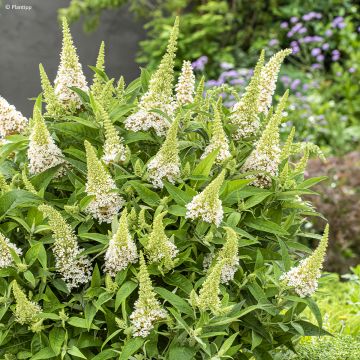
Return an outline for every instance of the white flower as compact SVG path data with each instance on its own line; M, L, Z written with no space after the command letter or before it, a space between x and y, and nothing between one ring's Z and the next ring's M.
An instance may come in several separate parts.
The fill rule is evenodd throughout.
M192 66L190 61L184 61L181 72L178 82L176 86L176 96L177 102L181 105L183 105L194 102L195 84L195 77Z
M13 264L13 260L10 249L12 249L18 256L22 255L22 250L18 248L15 244L11 243L9 239L4 236L0 233L0 268L5 268L10 266Z
M28 124L28 120L18 111L16 109L14 106L9 104L4 98L0 96L0 138L5 137L9 135L20 133L24 131Z
M224 264L222 268L221 275L221 283L226 284L227 284L232 280L233 280L235 274L239 267L239 259L236 257L234 257L233 261L231 264L229 263Z
M174 183L176 179L180 177L180 171L179 164L175 163L169 163L162 161L162 157L160 153L159 155L161 156L157 156L152 159L147 166L148 170L149 178L151 182L155 187L159 188L163 188L164 185L163 180L165 177L169 182Z

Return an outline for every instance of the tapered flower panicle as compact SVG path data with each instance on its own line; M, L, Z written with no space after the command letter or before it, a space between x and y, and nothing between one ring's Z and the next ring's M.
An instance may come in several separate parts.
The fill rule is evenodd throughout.
M294 288L295 292L301 297L311 296L316 290L318 286L318 279L320 278L327 247L328 246L329 226L327 225L325 229L321 240L316 250L308 258L301 260L298 266L291 269L286 273L281 276L280 280L284 280L287 285Z
M72 113L81 107L81 101L79 97L70 87L77 87L85 92L89 91L86 79L83 73L82 66L79 61L69 28L66 19L63 17L63 38L62 49L60 57L60 63L54 83L54 90L58 100L61 104L65 112Z
M22 250L18 248L15 244L11 243L10 240L0 233L0 268L5 268L10 266L13 265L13 258L11 252L12 249L18 256L21 256L22 252Z
M260 123L258 113L258 106L260 91L261 72L264 64L264 51L262 51L259 59L256 65L252 79L246 89L245 93L240 100L234 105L230 119L230 123L237 127L233 136L235 140L240 140L255 136L256 136L260 128Z
M226 284L233 279L236 272L239 266L238 245L238 240L236 232L232 229L228 227L226 229L226 241L224 245L219 252L219 261L223 261L223 264L221 272L221 282Z
M65 282L69 290L77 287L82 284L86 284L91 277L92 268L90 260L87 256L80 255L83 250L79 247L77 239L70 225L65 220L59 212L50 206L46 205L42 205L38 208L48 219L49 225L53 233L54 242L53 251L56 263L55 266L57 271Z
M90 89L95 98L98 98L101 94L102 90L104 86L104 81L102 77L96 72L95 72L93 80L93 83ZM105 44L103 41L100 46L96 64L96 68L102 71L106 70L105 69Z
M40 306L34 302L29 300L26 295L15 280L12 284L12 289L16 304L14 313L16 321L21 324L32 325L39 320L39 315L42 311Z
M118 100L122 101L124 99L125 91L125 80L123 76L121 76L117 84L115 91L116 96Z
M28 124L28 120L18 111L16 109L14 106L9 104L4 98L0 96L0 138L15 134L21 133L25 130Z
M60 148L56 145L47 128L44 120L39 109L37 107L34 109L34 113L28 150L29 168L30 174L38 174L46 170L64 163L63 154ZM64 169L60 169L58 175L58 176L62 175Z
M124 209L121 216L119 225L117 230L109 242L109 246L106 252L105 257L105 270L110 276L115 277L118 272L126 268L131 264L136 263L138 259L137 249L135 243L132 238L128 228L127 211L128 210Z
M156 112L152 112L152 110L157 109L171 117L173 116L176 105L173 96L174 68L175 53L177 48L177 40L179 29L179 19L177 18L170 36L166 54L163 57L157 70L152 76L149 83L149 89L141 98L136 112L126 119L125 126L128 130L137 131L146 131L153 128L159 136L166 134L166 131L170 125L167 119L162 115Z
M160 149L153 159L149 162L147 166L150 180L155 187L160 188L164 186L163 180L165 179L172 183L174 183L176 179L180 177L180 166L181 166L180 162L178 146L178 141L177 136L179 124L179 119L176 119L168 130L166 138Z
M255 174L248 177L250 178L255 176L256 178L251 184L258 187L265 188L269 187L271 184L271 177L278 175L278 168L280 161L280 153L281 153L279 141L279 128L282 118L282 114L285 107L288 94L288 90L280 101L275 112L269 121L254 149L243 165L243 172L255 172Z
M231 157L229 146L229 142L226 134L224 129L221 117L221 100L214 107L214 119L211 125L211 137L209 145L205 148L204 152L200 158L205 158L207 155L216 150L219 149L219 152L216 158L216 162L220 163L227 159Z
M292 154L291 155L291 150L295 133L295 127L292 127L292 128L281 150L280 159L282 161L289 158Z
M202 76L196 88L195 98L194 99L194 103L197 105L201 105L204 99L205 81L205 76Z
M225 263L225 260L219 260L213 267L209 269L206 279L203 284L199 292L199 296L195 296L196 300L196 304L198 308L202 311L209 310L216 314L220 307L220 298L219 298L222 269Z
M163 223L163 218L166 213L164 212L157 215L153 223L153 227L146 248L147 253L150 263L156 263L163 262L166 270L169 270L173 268L175 264L173 259L177 256L178 250L174 243L172 243L166 235Z
M9 189L11 189L6 180L3 174L0 173L0 193L3 192L7 192L11 190Z
M106 110L102 106L99 102L97 105L98 109L98 113L99 121L102 122L105 132L105 140L103 149L104 153L101 159L107 164L111 163L109 162L125 161L126 157L126 149L123 143L123 140L118 133L115 127L111 121L109 116Z
M258 101L258 109L260 113L266 114L271 106L272 102L272 98L274 94L276 88L276 84L281 65L286 57L293 51L290 49L285 49L278 52L270 58L267 64L263 67L261 71L260 84L260 95Z
M193 198L191 202L186 205L186 218L194 219L199 218L208 223L213 223L217 226L219 226L223 218L223 213L222 202L219 198L219 194L220 188L223 183L225 176L225 171L223 170L204 190Z
M88 141L85 141L87 164L87 176L86 191L87 195L92 195L95 197L86 208L86 211L101 223L103 222L110 223L115 215L119 212L124 203L123 198L116 193L116 184L101 161L98 159L94 149Z
M41 83L42 91L44 100L46 104L46 115L48 115L54 117L60 116L67 112L65 112L55 94L55 91L48 77L42 64L40 64L39 67Z
M139 292L138 299L135 303L133 312L130 316L131 322L134 329L133 336L138 337L136 336L144 337L148 336L153 328L156 322L167 318L167 313L161 306L159 302L156 298L142 252L140 254L140 267L138 275L139 287Z
M190 61L184 61L182 67L181 73L179 77L178 82L176 86L176 99L179 105L185 105L194 102L195 84L195 77L192 66Z

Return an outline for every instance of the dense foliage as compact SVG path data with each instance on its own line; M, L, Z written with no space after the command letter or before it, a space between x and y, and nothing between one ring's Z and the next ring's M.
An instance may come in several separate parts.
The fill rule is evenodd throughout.
M284 346L292 350L298 337L323 335L321 313L311 297L316 289L328 241L328 226L314 253L296 241L297 237L309 236L303 226L306 218L319 215L300 197L322 178L304 179L304 172L312 145L308 143L293 143L293 131L285 143L280 143L279 126L283 122L287 91L273 110L272 98L280 65L289 50L281 51L266 63L262 52L249 85L231 110L222 105L220 92L235 93L230 87L213 89L203 97L203 80L196 86L190 62L184 62L174 91L174 65L178 31L177 21L172 31L165 54L154 74L143 69L141 77L126 87L122 78L116 83L105 75L104 44L100 49L92 86L88 86L76 53L68 26L65 20L63 24L64 37L59 68L54 84L48 79L44 67L40 66L43 95L36 100L33 117L28 121L2 98L0 111L2 143L0 150L0 253L0 289L2 306L0 312L0 354L7 359L85 358L90 359L218 359L231 357L235 359L272 359L275 350ZM316 322L309 322L303 313L308 306Z

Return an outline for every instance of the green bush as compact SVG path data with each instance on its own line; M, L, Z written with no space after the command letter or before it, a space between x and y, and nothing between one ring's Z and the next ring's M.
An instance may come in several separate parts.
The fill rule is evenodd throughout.
M324 335L320 310L310 296L316 289L327 245L328 227L314 253L296 241L297 236L306 236L303 226L306 217L319 215L300 197L322 178L304 179L303 175L309 154L310 144L293 143L291 137L280 146L279 132L287 97L287 92L274 109L269 109L278 70L286 52L281 52L265 64L262 52L249 86L232 113L222 105L220 93L231 88L212 90L203 98L203 82L199 83L195 92L195 79L189 62L185 62L174 92L174 66L178 26L173 27L166 52L154 74L143 69L141 77L126 87L122 77L117 84L106 76L104 62L104 44L100 50L92 86L88 87L75 51L68 26L64 20L64 38L59 69L53 86L41 65L40 70L43 93L36 101L33 116L29 122L2 98L0 104L2 144L0 150L0 251L0 290L2 306L0 312L0 355L6 358L33 359L71 358L102 359L218 359L232 357L236 359L271 359L275 349L285 346L292 350L298 337ZM303 312L308 306L315 317L317 325L307 321ZM299 162L295 155L303 153Z

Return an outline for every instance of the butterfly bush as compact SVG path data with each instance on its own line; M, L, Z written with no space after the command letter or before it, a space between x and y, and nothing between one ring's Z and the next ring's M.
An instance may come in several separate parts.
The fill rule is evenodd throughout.
M304 219L318 213L301 198L318 179L303 179L312 144L294 142L295 128L285 143L280 142L279 129L286 120L287 91L278 103L272 99L279 68L288 50L275 54L267 63L266 54L262 52L247 86L230 109L222 101L222 85L204 93L205 77L195 81L190 62L184 62L179 77L174 71L179 23L178 18L170 34L166 52L155 73L143 69L140 78L127 85L122 77L116 82L106 76L105 45L101 43L92 83L87 85L67 23L63 22L63 45L59 70L54 87L40 64L40 80L43 92L35 101L33 116L13 133L3 133L0 162L0 355L6 358L88 358L126 359L137 358L198 359L227 357L252 358L273 358L278 347L293 348L300 336L326 334L319 324L310 323L301 312L305 307L304 297L311 296L317 287L325 254L327 235L310 257L304 258L296 241L305 234ZM0 124L7 129L8 115L5 101ZM236 90L228 86L226 90L235 95ZM11 107L11 116L20 117Z

